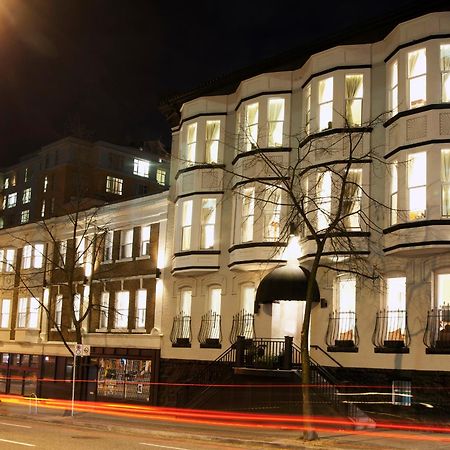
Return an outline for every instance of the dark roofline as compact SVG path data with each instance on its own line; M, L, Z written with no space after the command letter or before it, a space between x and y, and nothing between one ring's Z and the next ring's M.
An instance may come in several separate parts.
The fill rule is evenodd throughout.
M165 98L160 101L159 109L165 116L171 127L178 126L180 119L180 109L183 104L198 97L217 95L225 95L233 93L242 81L263 73L293 70L300 68L313 55L325 50L341 45L363 44L379 42L383 39L400 23L434 12L450 11L450 2L446 0L420 0L408 1L397 2L397 9L390 13L388 17L384 15L373 18L359 24L350 26L338 32L328 35L322 39L316 39L254 64L210 80L191 90Z

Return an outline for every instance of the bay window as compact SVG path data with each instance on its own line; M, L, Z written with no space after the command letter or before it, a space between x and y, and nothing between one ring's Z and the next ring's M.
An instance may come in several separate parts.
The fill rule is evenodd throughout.
M442 149L441 152L441 180L442 188L441 186L442 198L442 217L450 217L450 149Z
M257 103L246 105L245 110L245 150L248 151L257 148L258 140L258 126L259 104Z
M442 102L450 102L450 44L440 45L440 60L442 91Z
M388 340L397 341L404 340L406 327L406 277L393 277L386 279L386 300L387 322L387 336Z
M206 199L202 199L201 214L201 249L208 249L214 247L215 237L216 210L216 199L212 198L208 198Z
M362 178L362 169L350 169L344 187L344 195L342 207L342 215L344 218L345 227L352 229L360 229L360 220L361 198L362 190L361 186Z
M197 131L197 123L193 123L187 126L187 138L186 145L187 143L186 150L185 161L187 165L192 165L195 163L196 157L197 132Z
M389 105L391 116L397 115L398 111L398 61L396 60L391 64L390 69L390 75L389 98Z
M208 120L206 122L206 126L205 159L206 163L218 163L219 136L220 138L220 120Z
M264 207L264 239L268 241L275 241L279 238L281 229L281 189L277 187L267 188L266 191Z
M319 81L318 88L319 86L319 129L320 131L332 128L333 114L333 77L330 77Z
M438 273L436 276L436 290L435 307L439 309L445 308L450 310L450 273Z
M356 315L356 278L354 277L344 275L339 277L338 276L336 291L336 316L338 320L338 332L337 339L341 341L355 341L354 331L355 333Z
M323 230L327 228L329 224L330 220L331 212L331 171L326 171L318 174L317 185L317 224L318 230Z
M363 74L350 74L345 76L345 94L346 98L345 109L346 126L361 126L362 122L363 89Z
M408 53L408 77L409 99L409 107L414 108L424 106L426 102L426 75L427 71L426 56L426 49L425 48L414 51Z
M309 84L305 89L304 97L305 105L305 132L306 134L310 134L311 130L311 85Z
M278 147L282 146L283 134L283 129L285 109L285 103L284 99L280 98L271 98L268 102L268 147Z
M426 152L422 152L418 153L409 154L408 165L408 187L409 209L409 220L415 220L424 219L426 215L426 174L427 166L426 161Z
M136 329L145 329L146 321L146 316L147 294L147 289L140 289L136 291L136 323L135 325Z
M242 201L241 226L241 242L247 242L253 240L253 233L255 201L255 188L253 187L243 189L242 197Z
M390 182L390 224L395 225L398 220L397 214L398 208L398 162L394 161L391 165Z
M181 221L182 229L181 246L181 250L189 250L191 247L192 215L193 209L193 200L187 200L182 203L182 217Z
M117 329L128 329L129 301L129 291L120 291L116 293L115 312L115 320L114 327Z

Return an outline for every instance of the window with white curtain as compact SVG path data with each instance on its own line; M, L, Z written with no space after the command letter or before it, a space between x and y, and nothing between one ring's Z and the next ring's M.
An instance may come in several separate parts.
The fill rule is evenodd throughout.
M205 153L205 159L206 163L217 163L218 161L219 140L220 136L220 120L207 120L206 123L206 130Z
M450 273L438 273L436 276L436 292L435 307L439 309L446 308L450 308Z
M317 224L318 230L323 230L327 228L329 224L330 220L331 212L331 171L325 171L317 175L317 216Z
M19 298L17 314L17 328L28 328L35 329L38 327L38 323L39 299L33 297L29 298L23 297L25 298Z
M246 284L242 286L241 291L241 309L247 313L249 313L253 314L254 310L255 293L255 288L253 284Z
M33 268L42 268L43 264L44 248L44 244L37 244L31 245L32 244L24 246L22 253L22 268L26 269Z
M150 225L146 225L141 227L140 240L140 256L149 256L150 254L150 237L151 229Z
M121 230L120 235L120 259L130 258L132 257L133 249L133 229L129 229L125 230Z
M144 329L146 324L146 316L147 294L147 289L140 289L136 291L136 323L135 325L136 329Z
M395 225L398 221L398 162L394 160L390 166L390 224Z
M183 289L181 292L180 296L179 311L181 313L185 316L190 316L191 314L192 292L190 289Z
M196 160L196 155L197 133L197 123L193 123L187 126L187 130L186 153L184 160L187 165L193 165Z
M56 297L55 302L54 320L54 324L58 327L61 327L62 321L62 315L63 299L63 295L59 293Z
M253 240L253 227L254 223L255 203L255 187L250 187L243 189L242 194L242 199L241 226L241 242L247 242Z
M319 81L318 87L319 89L319 130L323 130L332 128L333 116L333 77L330 77Z
M344 275L339 277L338 276L336 291L336 306L339 330L338 340L355 340L354 332L356 319L356 278L351 276Z
M202 199L201 208L201 248L206 249L213 248L215 240L216 209L216 198L208 198L206 199Z
M110 293L105 291L101 293L100 302L100 313L99 328L102 329L107 329L108 327L109 307Z
M258 131L259 109L259 103L254 103L252 104L246 105L245 110L245 150L249 151L257 148L258 142Z
M115 312L115 322L114 327L117 329L128 329L129 301L129 291L120 291L116 293Z
M275 241L279 238L281 230L281 189L278 187L268 187L265 192L264 209L264 239L268 241Z
M305 111L305 132L306 134L310 134L311 130L311 85L309 84L305 89L304 93Z
M442 188L441 186L442 194L442 217L450 217L450 149L441 149L441 180Z
M390 72L389 101L389 106L392 117L398 113L398 62L396 59L390 66Z
M217 287L210 288L209 297L209 311L214 314L220 315L221 309L221 300L222 292L221 288ZM211 320L208 338L213 339L220 339L220 322L219 318L215 315L215 320Z
M424 219L426 215L426 177L427 163L426 152L421 152L417 153L413 153L408 156L408 187L409 209L409 220L415 220Z
M268 147L281 147L283 142L283 128L285 112L285 100L282 98L270 98L268 101Z
M344 188L344 195L342 207L342 214L346 228L353 229L361 229L360 220L361 200L362 190L361 186L362 180L362 169L350 169L346 181Z
M191 247L192 222L193 201L191 200L187 200L182 203L182 216L181 223L182 227L181 250L189 250Z
M11 299L3 299L0 303L0 328L9 328L10 324L11 303Z
M362 122L363 91L363 74L349 74L345 76L345 94L346 98L345 109L345 114L346 124L349 126L361 126Z
M440 62L442 85L441 89L442 91L442 102L450 102L450 44L440 45Z
M406 277L390 277L386 279L386 304L385 306L387 311L406 311Z
M409 98L409 107L414 108L424 106L426 102L426 76L427 70L426 53L426 49L422 48L408 53L408 76Z

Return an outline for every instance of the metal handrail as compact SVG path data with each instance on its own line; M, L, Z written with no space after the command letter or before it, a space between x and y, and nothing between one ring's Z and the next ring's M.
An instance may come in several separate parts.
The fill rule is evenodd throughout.
M220 314L210 310L202 316L201 321L200 329L198 335L198 340L202 345L206 345L209 341L213 341L219 344L222 342L221 318Z
M29 401L29 414L33 413L32 412L32 402L34 399L34 414L37 414L38 412L38 398L36 394L34 393L33 393L28 397Z
M340 363L326 351L321 347L319 345L311 344L310 347L315 349L319 350L336 364L340 367L343 368L344 366Z
M433 309L427 313L427 323L424 334L423 339L424 344L427 348L435 350L450 350L450 309L447 307L440 307L442 308Z
M334 311L330 314L329 318L326 336L326 342L328 347L357 347L359 344L359 334L357 326L357 322L356 313L352 311L343 312L341 311Z
M375 327L372 338L373 345L378 348L405 348L409 347L411 339L408 325L407 314L406 310L382 310L377 313Z

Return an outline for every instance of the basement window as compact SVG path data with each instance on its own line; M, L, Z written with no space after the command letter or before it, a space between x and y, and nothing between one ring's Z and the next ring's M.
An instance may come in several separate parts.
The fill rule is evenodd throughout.
M401 380L392 380L392 404L396 405L405 406L411 406L412 400L412 385L411 381Z

